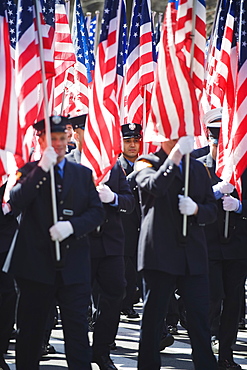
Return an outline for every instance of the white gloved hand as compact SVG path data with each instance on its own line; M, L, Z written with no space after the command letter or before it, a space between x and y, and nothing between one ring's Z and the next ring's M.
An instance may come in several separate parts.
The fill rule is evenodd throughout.
M215 186L214 184L213 189L214 193L215 191L219 191L223 194L229 194L233 192L234 188L235 187L231 184L225 181L220 181L222 182L218 182Z
M115 194L108 186L104 184L100 184L96 189L97 189L100 199L102 203L110 203L114 200L115 196Z
M11 207L9 203L2 203L2 209L3 215L5 215L10 212L11 212Z
M186 215L188 216L193 215L197 213L198 207L196 203L189 197L185 197L185 196L179 194L178 196L179 198L179 210L181 214Z
M57 223L52 226L49 230L51 237L52 240L54 241L58 240L60 242L67 238L69 236L74 232L72 224L68 221L58 221Z
M194 148L194 137L192 136L184 136L179 139L174 148L179 150L182 155L192 152Z
M226 211L237 211L240 205L240 201L238 199L231 196L227 196L227 195L222 198L223 200L223 209Z
M41 158L38 165L39 166L46 172L48 172L52 166L52 165L56 164L57 160L57 154L52 146L50 146L45 149Z

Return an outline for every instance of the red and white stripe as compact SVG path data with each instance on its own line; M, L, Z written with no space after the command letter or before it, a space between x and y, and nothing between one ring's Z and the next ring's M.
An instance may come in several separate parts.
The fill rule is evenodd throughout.
M15 63L16 71L16 93L18 97L19 121L21 126L24 130L35 122L37 116L38 106L38 85L40 82L40 63L38 55L38 46L37 35L34 22L26 31L18 41L16 44L16 65ZM17 16L17 26L20 20L21 11L18 11Z
M66 12L65 6L63 3L59 4L55 3L55 7L55 66L54 89L54 96L53 109L57 114L61 114L63 109L63 103L67 73L67 69L74 65L76 61L76 59L68 22L68 18Z
M20 142L18 142L19 129L18 122L17 100L15 92L15 78L12 59L11 54L9 38L9 31L6 17L0 16L0 68L2 77L1 81L0 90L0 118L1 126L0 145L0 149L12 152L13 153L21 153L21 149Z
M246 17L246 6L242 1L241 4L245 9L240 8L239 21L235 15L236 29L233 20L231 23L232 30L239 36L239 41L235 46L235 42L231 47L229 54L225 56L226 66L228 72L221 76L221 87L225 93L223 101L223 110L222 125L219 143L219 152L217 166L217 175L223 179L230 182L235 185L241 198L241 177L247 166L247 118L246 109L247 99L246 95L247 83L247 61L245 51L242 49L245 48L246 26L246 20L241 17ZM229 43L230 40L225 41Z
M232 83L229 78L231 77L229 73L230 69L230 58L232 44L234 23L234 18L229 11L226 18L224 33L221 46L221 50L218 50L215 45L217 38L217 34L213 35L212 47L210 52L209 50L208 61L205 73L205 89L209 104L211 108L218 108L222 106L226 87L227 83Z
M151 7L150 0L145 0L149 9L150 21L140 26L140 42L138 46L132 50L132 51L128 56L126 63L126 83L125 92L126 96L125 101L126 117L126 121L142 124L143 123L144 99L144 87L146 91L145 109L148 113L150 109L151 95L156 67L156 63L153 59L152 48L153 39L152 41L151 12ZM133 9L135 4L133 0ZM133 18L131 22L135 21Z
M99 43L96 62L95 72L93 84L89 97L89 113L84 135L84 143L82 157L82 164L92 169L94 174L96 184L98 184L109 170L113 167L121 150L120 123L119 109L116 97L116 67L118 47L118 36L121 12L121 0L118 3L118 10L116 18L110 18L107 38Z
M39 92L40 88L39 84L42 82L40 57L38 33L37 32L37 20L36 20L34 8L32 6L32 13L30 9L28 10L33 18L33 22L21 37L16 44L16 93L18 97L19 117L19 121L24 134L26 129L35 122L37 118L40 96ZM44 22L43 15L39 13L41 24L43 54L46 78L51 78L54 74L54 29ZM17 13L17 25L22 22L22 5L20 1L18 5L20 9Z
M151 110L145 136L145 140L152 141L159 141L159 134L169 139L175 139L186 135L199 136L201 131L199 116L199 108L195 85L191 77L192 74L188 65L188 57L183 54L184 48L188 54L187 38L181 36L181 41L177 38L177 44L175 44L176 33L186 35L192 30L191 2L188 2L186 14L188 18L184 17L181 23L177 18L177 13L174 3L168 2L160 44L156 79L154 85L151 104ZM186 43L182 47L182 39ZM184 13L180 12L180 16ZM182 26L185 28L183 31Z

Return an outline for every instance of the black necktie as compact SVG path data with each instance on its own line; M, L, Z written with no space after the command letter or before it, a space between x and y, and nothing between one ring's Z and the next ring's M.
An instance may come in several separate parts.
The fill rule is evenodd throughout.
M55 175L56 191L58 199L60 199L61 194L62 190L63 179L62 178L60 174L60 169L58 165L55 165L54 170Z

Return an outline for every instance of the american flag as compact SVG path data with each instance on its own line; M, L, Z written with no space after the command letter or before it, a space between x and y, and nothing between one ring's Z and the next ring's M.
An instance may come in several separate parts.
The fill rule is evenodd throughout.
M122 0L105 0L100 37L98 48L94 80L91 92L92 96L89 100L89 113L84 136L85 141L82 156L82 164L83 164L93 169L97 185L105 175L114 165L121 150L120 127L120 122L119 109L117 101L117 90L116 92L118 42L120 29L120 25L122 4Z
M5 175L9 173L7 162L7 152L10 151L13 153L21 153L21 148L18 138L19 129L18 131L17 108L17 99L15 93L13 61L11 55L10 35L8 25L8 13L9 9L5 3L1 2L0 5L0 67L2 79L1 78L0 95L0 128L1 132L0 139L0 185L7 179L4 179ZM16 16L16 12L13 15L14 18Z
M229 61L229 78L234 82L231 84L226 83L226 88L223 105L223 115L220 142L220 148L218 168L217 174L224 179L233 183L237 188L240 193L241 190L239 184L239 180L247 165L247 114L245 109L247 101L246 91L247 87L247 4L244 0L234 2L231 2L231 6L230 11L235 20L234 25L234 33ZM232 101L229 95L235 97L233 110L232 108L229 115L229 103Z
M0 88L0 120L1 124L0 128L1 132L0 139L0 149L9 151L20 154L21 150L18 140L18 132L19 134L18 125L17 102L15 91L15 78L13 64L13 60L11 54L10 35L8 25L8 21L11 21L11 18L8 18L8 12L10 17L11 13L11 9L5 7L3 2L1 2L0 7L0 67L2 78ZM13 12L13 18L17 15Z
M39 96L39 84L42 82L39 46L37 31L37 22L34 8L32 0L20 0L18 4L17 21L17 34L18 36L16 46L16 90L18 98L19 112L19 118L20 124L24 131L37 120ZM55 11L54 0L41 0L40 7L43 11L39 15L41 19L41 28L43 43L43 51L46 77L49 78L54 75L54 51L53 47L54 35L54 13Z
M117 103L119 107L120 111L120 124L124 124L124 84L125 70L127 55L127 29L126 10L125 1L122 1L121 17L120 24L118 40L117 66L116 87L116 93Z
M156 54L156 48L154 38L150 4L150 0L134 0L133 5L132 17L128 47L128 54L126 64L126 91L127 113L127 122L132 122L142 124L146 117L143 117L144 91L144 86L146 86L146 102L145 113L149 111L150 108L151 92L153 84L157 57Z
M229 19L230 0L221 0L218 4L218 9L217 9L215 18L216 18L214 26L211 37L209 41L207 53L207 58L205 68L205 94L210 108L218 108L222 106L223 96L221 89L219 89L218 83L219 75L226 74L227 70L224 71L225 58L230 52L225 49L228 48L229 50L229 45L227 44L227 40L230 39L230 48L231 44L232 32L233 26L230 25L231 19Z
M160 141L158 134L170 139L175 139L187 135L195 136L200 135L199 106L196 91L203 84L198 82L203 80L203 75L201 77L200 72L203 74L203 68L199 68L198 64L204 62L204 58L200 62L200 52L202 47L202 43L196 44L197 38L194 39L194 46L191 40L192 27L193 23L193 13L199 21L194 23L201 26L196 32L202 39L203 31L203 12L205 12L205 4L201 1L197 1L193 7L193 1L187 1L180 1L177 9L175 1L169 1L167 6L159 50L157 73L156 79L154 85L151 104L151 109L145 137L145 140L152 141ZM194 50L198 52L194 62Z
M206 6L204 0L198 0L193 3L193 0L180 0L175 2L178 4L177 15L177 22L175 32L175 44L177 57L186 61L186 66L190 73L193 82L196 88L196 92L199 100L202 94L204 79L204 60L206 36ZM195 23L193 26L193 17L195 19Z
M86 67L87 80L89 84L92 82L93 73L95 66L95 60L94 56L93 49L90 45L89 41L89 37L85 19L80 2L80 0L76 0L75 3L73 20L72 35L73 42L75 47L77 60Z
M55 52L54 56L55 60L55 67L54 90L53 113L60 114L62 113L65 94L65 85L67 78L67 69L74 65L76 61L75 50L72 41L64 0L55 0Z
M76 62L73 67L70 67L68 71L66 87L66 100L64 107L63 115L69 114L72 116L80 115L88 112L88 86L92 81L92 77L95 65L94 54L89 42L88 32L85 19L80 2L80 0L76 0L74 4L72 31L72 38L76 55Z
M230 1L226 3L222 1L221 6L221 14L224 9L224 24L222 23L223 17L216 24L216 28L221 28L222 38L218 47L218 59L214 74L213 87L211 94L212 96L212 108L214 108L214 103L218 107L224 106L223 112L224 118L224 126L227 122L227 126L221 131L218 149L217 164L218 169L217 170L218 175L222 176L222 172L224 169L224 172L231 167L230 172L227 177L232 176L232 162L228 159L230 158L229 154L231 150L229 142L231 136L233 117L234 119L235 100L237 69L237 57L236 38L234 34L238 31L233 29L236 28L237 22L235 22L236 12L236 2ZM225 161L227 159L227 165L225 168Z

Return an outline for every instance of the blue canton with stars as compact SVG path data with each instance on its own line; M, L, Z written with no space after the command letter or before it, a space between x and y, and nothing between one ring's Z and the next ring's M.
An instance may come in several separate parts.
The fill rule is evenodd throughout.
M119 2L118 0L105 0L104 8L104 12L102 20L100 35L100 43L108 39L108 35L109 24L111 20L117 17L117 14Z
M28 29L33 23L34 13L33 0L20 0L20 2L18 5L17 17L18 37L19 41L22 36ZM55 27L55 0L41 0L41 7L44 18L46 23L53 27Z
M148 5L146 0L135 0L135 4L133 14L131 27L128 51L128 55L130 55L135 48L140 44L140 27L145 24L151 22L152 36L152 46L153 60L157 62L156 45L154 33L153 26L149 12Z
M89 38L85 19L80 2L80 0L76 0L76 12L74 20L76 19L76 23L73 24L74 29L73 32L73 42L75 46L75 49L77 61L85 65L87 70L87 75L88 83L92 82L92 76L91 71L93 71L95 66L94 52L92 48L89 43Z
M12 48L15 49L16 45L16 24L17 12L17 8L15 3L14 0L9 0L5 2L5 6L7 11L7 16L9 29L10 37L10 43Z
M220 6L219 10L218 21L216 27L216 38L217 36L216 43L216 47L219 51L221 50L222 40L223 38L226 21L226 19L228 11L230 5L230 1L228 0L222 0Z
M121 18L119 32L119 38L117 62L117 74L123 76L124 74L124 66L126 62L127 56L127 28L126 13L126 9L124 0L122 1Z
M0 3L0 16L5 17L5 8L3 3L1 1Z
M95 38L96 27L97 19L96 21L96 16L95 16L91 19L90 23L89 32L89 43L92 50L94 50Z
M237 37L239 44L239 70L247 60L247 2L243 0L240 1L237 1L237 8L239 5L239 17L236 13L236 17L239 21L238 30L239 30L238 35L235 36Z
M42 12L44 17L45 23L49 25L54 28L55 28L55 0L40 0L41 2ZM57 0L56 0L56 3L61 3Z

